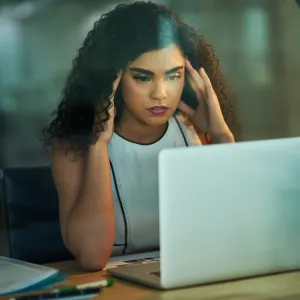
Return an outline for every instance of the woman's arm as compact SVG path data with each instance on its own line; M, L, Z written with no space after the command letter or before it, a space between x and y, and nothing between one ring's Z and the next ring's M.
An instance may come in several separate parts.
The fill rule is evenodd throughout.
M60 220L61 230L64 242L67 248L74 256L79 263L84 269L93 270L100 270L104 268L111 253L114 241L115 233L115 222L109 159L107 142L100 142L100 141L90 147L86 154L76 156L72 153L65 154L63 147L55 147L52 152L52 171L59 198Z
M223 137L216 138L212 137L209 135L205 133L198 133L198 135L200 139L202 144L205 145L213 144L224 143L235 143L234 136L231 134L229 134Z

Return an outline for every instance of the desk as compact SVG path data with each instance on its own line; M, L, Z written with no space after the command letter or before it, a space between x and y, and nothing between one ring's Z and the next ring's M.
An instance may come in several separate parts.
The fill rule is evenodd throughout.
M159 291L141 286L131 283L119 280L111 287L105 288L99 296L92 299L107 300L119 300L123 299L138 300L182 300L197 299L224 300L231 299L235 300L242 299L250 300L275 299L296 300L300 300L300 271L298 272L286 273L282 274L260 277L229 282L169 291ZM79 284L104 279L107 275L105 271L97 272L87 273L80 269L74 261L68 261L66 262L50 264L48 265L59 269L69 275L68 281L63 284ZM0 299L6 300L10 297L0 297Z

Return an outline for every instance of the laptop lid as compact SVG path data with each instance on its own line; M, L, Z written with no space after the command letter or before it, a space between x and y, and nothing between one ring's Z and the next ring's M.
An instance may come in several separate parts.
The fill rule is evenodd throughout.
M178 287L286 271L300 268L300 137L283 139L180 148L163 150L159 156L159 194L161 274L161 284L163 288Z

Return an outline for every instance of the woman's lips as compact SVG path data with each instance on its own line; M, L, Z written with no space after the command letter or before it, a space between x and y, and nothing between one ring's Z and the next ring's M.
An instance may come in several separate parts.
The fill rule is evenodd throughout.
M149 108L148 111L152 114L157 116L164 115L168 110L168 108L164 106L154 106L156 107Z

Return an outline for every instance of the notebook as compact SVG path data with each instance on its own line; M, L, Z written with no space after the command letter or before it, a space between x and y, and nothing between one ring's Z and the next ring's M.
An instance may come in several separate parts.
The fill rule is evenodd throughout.
M0 256L0 295L3 295L28 291L44 289L50 288L52 285L62 281L67 277L58 270L54 268L48 267L14 259Z

